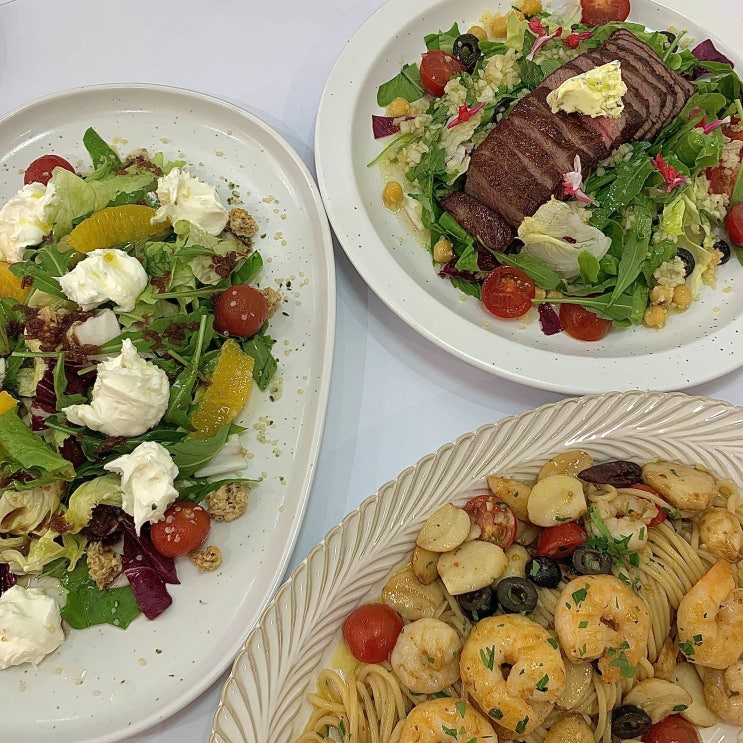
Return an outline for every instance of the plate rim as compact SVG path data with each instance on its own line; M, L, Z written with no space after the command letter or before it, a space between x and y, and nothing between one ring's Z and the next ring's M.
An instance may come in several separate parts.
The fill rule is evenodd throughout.
M337 309L335 264L331 229L318 187L309 169L296 150L280 133L256 115L218 96L183 87L161 84L137 82L116 82L85 85L63 89L34 98L14 108L0 117L0 131L14 119L33 113L33 109L66 101L88 94L120 93L135 95L140 91L194 101L218 111L223 110L245 121L250 135L262 142L272 142L284 156L290 160L300 178L291 181L292 187L303 192L305 201L312 205L322 248L318 262L318 277L327 287L322 307L318 307L318 318L323 318L323 333L313 332L313 337L322 341L321 355L323 360L313 396L316 400L313 413L316 423L302 442L307 451L305 472L297 488L299 495L280 560L275 562L274 575L259 605L265 606L281 583L294 550L306 512L315 475L327 414L332 375L335 338L335 322ZM84 740L99 743L117 741L148 730L170 718L207 690L229 667L242 644L246 633L259 619L255 616L252 625L242 627L217 662L212 665L210 672L192 680L171 704L153 709L148 716L134 720L114 731L92 733Z
M404 270L385 247L385 240L366 217L366 205L357 185L360 178L353 170L352 134L348 125L364 98L361 84L351 85L349 70L360 64L353 58L359 49L378 48L378 39L386 39L438 7L453 3L442 0L423 8L412 0L388 0L358 28L339 55L325 84L318 108L315 131L315 170L328 217L341 247L366 284L389 309L415 331L456 358L496 376L535 388L567 394L598 394L618 390L680 390L710 381L743 367L743 355L730 352L737 331L743 330L743 315L709 335L660 351L647 350L626 356L587 356L531 346L496 335L440 302ZM693 0L642 0L651 9L663 8L705 28L710 38L734 37L736 30L743 36L743 19L726 15L724 20L707 11L704 24L697 18L712 7L699 8ZM690 359L706 357L714 353L716 364L707 363L703 369L691 368ZM481 342L489 345L493 361L478 355ZM335 186L344 167L347 175L342 188ZM404 230L406 249L414 240L409 230ZM431 327L430 317L443 318L438 327ZM643 374L635 372L639 363L644 361ZM354 209L362 222L353 225ZM367 246L362 250L356 239L363 239ZM638 326L626 330L649 330ZM442 331L442 326L451 323L451 327ZM349 183L348 169L354 174Z
M306 608L312 582L327 579L328 556L338 540L342 540L345 532L363 529L357 523L364 525L367 514L394 507L394 493L421 470L470 442L478 442L489 433L516 426L522 421L570 411L579 412L606 405L626 411L637 408L660 409L668 415L682 405L686 411L699 409L712 418L735 416L737 426L743 426L743 407L726 401L703 395L691 395L682 391L657 391L628 390L569 397L540 405L477 427L460 435L420 458L366 497L337 524L330 529L323 538L294 569L263 610L257 623L247 636L222 689L208 743L238 743L231 738L223 736L218 729L221 715L239 724L242 732L251 731L258 737L245 736L241 743L262 743L260 729L256 730L255 723L262 721L263 717L248 720L253 725L245 725L246 720L234 718L227 702L235 689L248 699L237 675L242 661L255 670L257 658L270 660L270 627L280 639L275 641L283 647L287 642L281 635L282 629L280 607L289 605L293 608ZM265 715L273 710L259 709L255 710ZM717 743L725 741L725 737L714 739ZM323 570L320 576L316 563Z

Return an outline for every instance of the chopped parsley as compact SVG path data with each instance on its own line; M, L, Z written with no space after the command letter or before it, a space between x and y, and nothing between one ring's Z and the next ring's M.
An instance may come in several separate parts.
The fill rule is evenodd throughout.
M495 650L494 645L484 649L480 648L480 656L483 664L487 669L492 671L494 666Z

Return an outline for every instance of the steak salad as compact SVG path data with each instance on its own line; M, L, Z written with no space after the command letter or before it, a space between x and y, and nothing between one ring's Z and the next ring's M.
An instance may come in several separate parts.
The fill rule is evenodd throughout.
M662 327L673 313L686 311L700 295L702 284L714 285L718 266L727 261L742 236L743 185L739 180L743 126L741 122L741 83L731 63L707 40L693 47L683 32L653 31L626 21L629 7L609 18L592 15L590 2L546 13L538 0L527 0L504 15L486 14L464 34L456 23L449 30L427 35L420 64L409 64L378 89L377 102L387 115L373 118L374 134L390 141L376 159L386 178L382 199L389 209L402 211L427 240L437 272L465 293L479 299L498 318L520 318L536 305L544 333L564 332L582 340L599 340L613 327Z

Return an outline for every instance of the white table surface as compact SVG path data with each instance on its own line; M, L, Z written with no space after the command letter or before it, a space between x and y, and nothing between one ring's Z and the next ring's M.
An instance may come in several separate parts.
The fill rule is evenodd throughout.
M220 97L246 109L280 132L314 173L313 141L315 116L325 81L338 54L356 29L382 4L382 0L260 0L127 0L123 3L106 0L0 0L0 116L37 97L81 85L120 82L144 82L178 86ZM333 381L320 458L305 519L289 567L290 572L345 514L406 467L459 435L485 423L560 399L561 395L530 388L494 377L446 354L403 324L365 285L336 242L337 318ZM131 743L175 743L207 741L227 669L221 680L180 713L143 734L127 740ZM735 373L686 391L743 405L743 374ZM743 17L738 0L717 0L720 8Z

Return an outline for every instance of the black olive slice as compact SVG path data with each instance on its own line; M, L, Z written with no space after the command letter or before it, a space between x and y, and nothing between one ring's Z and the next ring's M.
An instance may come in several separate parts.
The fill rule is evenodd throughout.
M607 484L617 487L628 487L641 481L642 479L642 469L638 464L628 461L619 460L602 463L585 469L578 473L578 478L586 482L598 484Z
M481 54L479 44L479 40L474 34L466 33L456 37L453 46L453 56L459 60L465 68L467 72L472 72Z
M526 577L537 586L548 588L555 588L559 584L562 577L562 573L559 564L554 560L545 556L536 556L527 563L526 570Z
M509 613L527 613L533 611L537 604L538 600L538 593L536 588L533 583L524 579L517 577L507 577L500 581L496 587L496 594L500 605L504 612Z
M685 278L692 274L696 264L693 254L688 250L682 247L678 247L675 254L683 261L685 273Z
M648 713L639 707L632 705L621 705L614 710L612 716L611 730L613 735L621 739L634 738L638 738L648 731L652 725L652 721Z
M463 613L471 620L476 622L495 613L497 606L497 600L495 592L489 585L481 589L462 594L456 596L456 599Z
M612 569L612 560L609 555L599 550L588 547L579 547L574 552L572 558L572 564L577 572L584 575L610 574Z
M713 244L713 248L723 254L719 262L720 265L727 263L731 256L731 249L729 243L723 239L719 239Z

